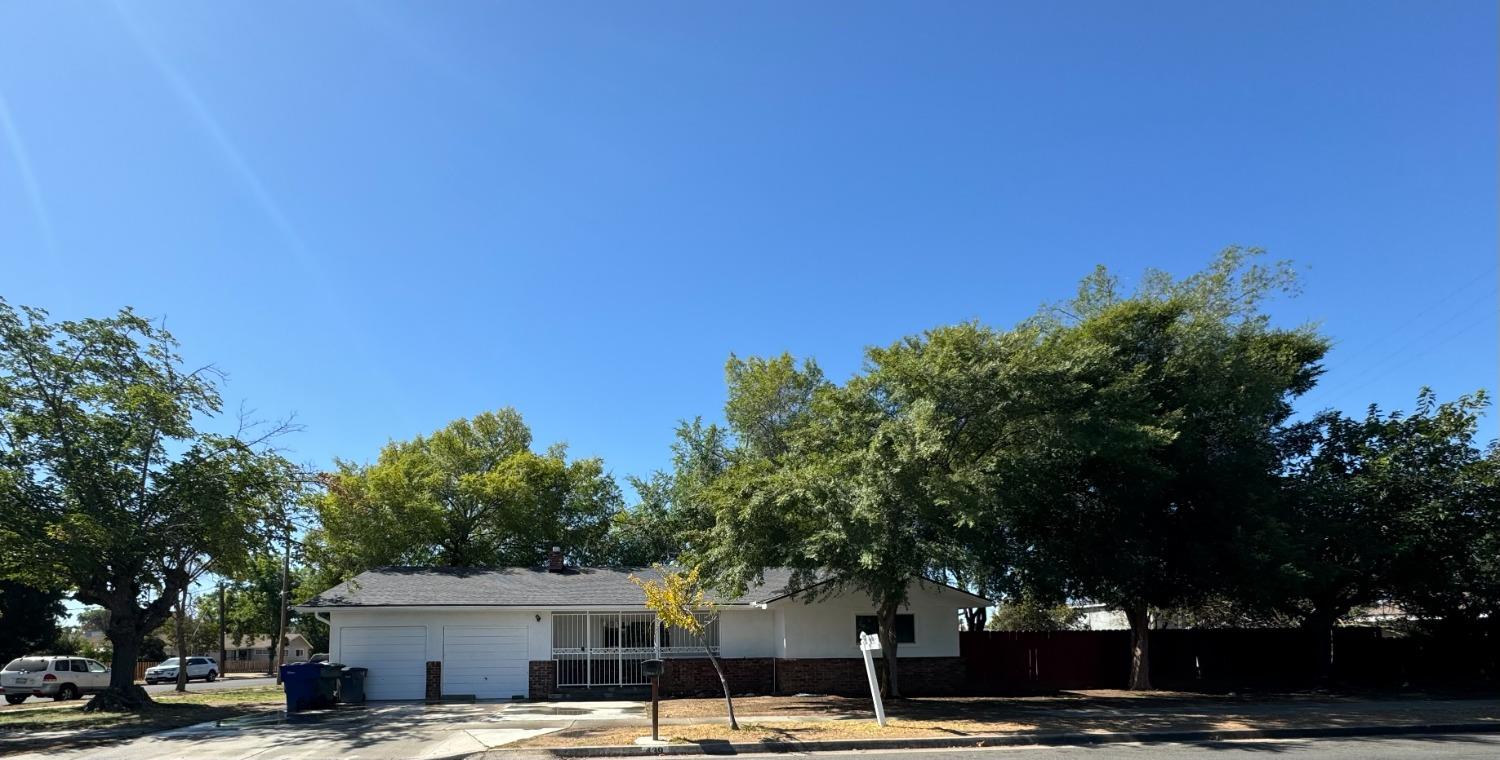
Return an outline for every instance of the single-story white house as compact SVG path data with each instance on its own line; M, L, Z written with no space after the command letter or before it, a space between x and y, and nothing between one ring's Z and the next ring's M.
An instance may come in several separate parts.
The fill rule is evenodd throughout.
M415 700L464 695L482 699L545 698L588 689L646 685L639 663L647 659L668 659L661 686L665 694L708 693L720 688L699 640L659 624L630 575L651 577L651 569L564 566L556 552L547 567L482 569L431 567L387 567L366 572L297 606L298 612L315 614L330 625L330 661L369 669L365 689L370 700ZM862 693L868 688L857 640L859 632L874 632L874 609L868 597L856 592L810 594L787 586L792 573L773 569L766 572L764 583L738 598L714 598L721 615L704 635L724 665L732 688L739 693ZM897 619L899 668L904 693L955 693L964 687L965 672L959 650L959 609L993 604L988 600L941 583L913 577L908 602Z

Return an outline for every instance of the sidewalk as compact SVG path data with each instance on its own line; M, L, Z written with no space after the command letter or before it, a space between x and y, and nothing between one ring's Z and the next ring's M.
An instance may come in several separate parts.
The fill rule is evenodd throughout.
M486 702L466 704L381 703L297 716L291 720L273 710L131 738L108 730L31 733L0 744L0 753L25 751L24 760L267 760L292 757L329 758L358 756L362 760L519 760L527 758L729 753L1099 743L1125 741L1202 741L1237 738L1377 735L1396 733L1477 733L1500 731L1500 699L1350 698L1215 699L1196 696L1180 698L1087 696L1060 698L901 700L890 702L890 724L882 730L851 700L783 698L741 698L743 731L730 732L719 715L707 714L710 701L676 700L662 704L678 712L665 719L661 734L675 743L665 747L639 747L633 741L650 733L645 705L634 702Z
M670 716L662 720L661 737L672 743L664 748L635 746L634 739L649 734L649 720L582 725L523 739L506 747L506 751L531 750L555 756L570 757L794 751L1097 743L1127 741L1203 741L1236 738L1270 738L1500 731L1500 699L1471 699L1303 697L1269 700L1194 698L1086 698L899 700L888 705L888 726L880 728L867 711L836 710L814 701L803 714L740 714L741 731L729 731L722 718ZM493 752L485 757L504 757L506 752Z

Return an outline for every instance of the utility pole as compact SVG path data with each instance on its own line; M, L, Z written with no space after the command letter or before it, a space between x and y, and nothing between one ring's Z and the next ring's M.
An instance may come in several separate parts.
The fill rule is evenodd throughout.
M218 666L221 674L227 673L227 665L225 661L227 656L225 640L226 634L225 607L225 589L222 577L218 586L218 640L220 645L218 651Z
M288 604L289 566L291 546L290 529L289 524L286 529L281 584L280 617L280 631L276 646L278 660L277 665L286 664L285 651L287 638L288 616ZM281 677L280 668L276 667L276 684L281 685Z

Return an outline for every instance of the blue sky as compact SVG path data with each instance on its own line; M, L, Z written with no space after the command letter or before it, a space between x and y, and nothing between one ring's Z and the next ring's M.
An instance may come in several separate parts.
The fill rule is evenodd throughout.
M1305 294L1274 306L1282 322L1318 321L1339 342L1309 406L1408 406L1421 384L1445 396L1497 384L1496 9L1493 2L648 3L12 2L0 3L0 295L68 318L112 312L123 304L166 319L192 361L214 361L231 374L225 397L271 416L295 411L306 430L285 442L304 461L369 460L385 441L433 430L453 418L512 404L532 423L539 445L565 439L577 455L601 455L618 476L664 466L676 419L720 415L726 356L786 352L815 357L837 378L858 368L862 347L967 318L1007 326L1070 290L1098 262L1132 278L1148 266L1190 273L1229 243L1261 246L1303 268Z

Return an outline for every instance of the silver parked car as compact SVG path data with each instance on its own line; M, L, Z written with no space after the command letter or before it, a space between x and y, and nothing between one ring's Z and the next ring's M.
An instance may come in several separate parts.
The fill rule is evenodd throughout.
M110 669L98 661L78 657L41 655L13 659L0 670L0 688L9 704L19 704L30 696L51 697L58 701L78 698L82 695L106 690L110 682Z
M212 682L219 676L218 663L211 657L187 657L188 680L202 679L207 682ZM144 677L147 684L176 681L180 658L172 657L145 671Z

